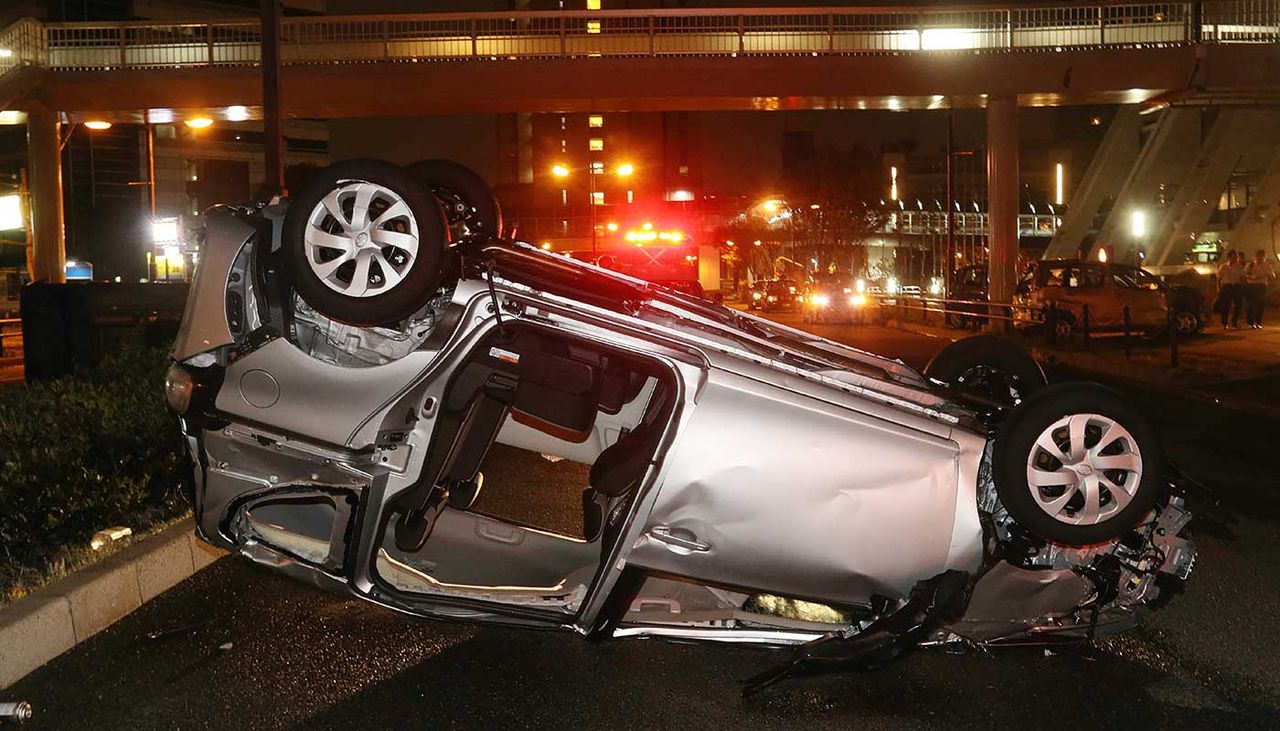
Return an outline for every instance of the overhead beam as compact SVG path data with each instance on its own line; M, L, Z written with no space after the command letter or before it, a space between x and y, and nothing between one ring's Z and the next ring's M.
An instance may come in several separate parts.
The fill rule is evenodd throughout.
M727 109L747 110L982 107L988 96L1013 97L1023 106L1140 102L1196 82L1228 89L1280 89L1280 73L1267 77L1268 69L1280 69L1280 49L1267 46L1207 46L1136 49L1071 50L1055 53L865 56L657 57L454 62L426 64L388 63L285 66L281 74L290 117L328 117L532 111L629 111ZM256 103L262 96L261 72L253 67L50 72L35 102L69 112L153 109L203 109Z

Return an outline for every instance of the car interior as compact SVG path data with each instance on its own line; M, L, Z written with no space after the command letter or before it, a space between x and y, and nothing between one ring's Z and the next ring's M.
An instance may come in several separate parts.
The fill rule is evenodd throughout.
M582 596L636 496L675 409L674 375L654 360L524 323L496 328L480 341L453 375L444 395L418 487L403 495L397 506L433 522L424 539L410 540L389 527L376 566L381 577L402 592L478 594L501 601L569 606Z

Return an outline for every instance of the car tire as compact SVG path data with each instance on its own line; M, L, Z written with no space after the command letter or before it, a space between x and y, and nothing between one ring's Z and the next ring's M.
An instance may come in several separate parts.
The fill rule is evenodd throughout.
M1188 310L1176 311L1174 317L1174 325L1176 332L1179 337L1190 337L1195 335L1203 330L1204 324L1203 320L1198 313Z
M992 467L997 494L1013 521L1037 537L1059 544L1077 546L1097 544L1125 536L1153 509L1164 487L1165 456L1153 426L1117 392L1097 384L1072 383L1047 387L1032 396L1002 424L996 439Z
M1008 406L1015 406L1046 385L1047 380L1038 363L1021 347L1009 340L991 335L978 335L956 341L943 348L929 361L924 370L925 377L945 386L986 398Z
M283 225L283 242L294 289L309 305L331 319L359 327L393 324L418 311L440 288L444 280L443 253L448 237L443 211L429 190L401 167L379 160L357 159L336 163L315 174L292 200Z
M500 205L486 180L469 168L459 163L444 159L429 159L410 164L406 170L430 189L439 200L445 212L452 237L456 240L469 236L501 237L503 231Z

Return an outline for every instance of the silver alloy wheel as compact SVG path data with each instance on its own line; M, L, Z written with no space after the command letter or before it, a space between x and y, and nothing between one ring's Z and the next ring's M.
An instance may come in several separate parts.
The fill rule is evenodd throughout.
M1113 517L1128 505L1141 483L1143 461L1135 439L1129 431L1110 417L1097 414L1070 414L1059 419L1042 431L1032 447L1026 463L1028 487L1036 504L1050 516L1063 523L1074 525L1095 525Z
M310 211L304 235L306 259L313 272L327 287L345 296L363 298L383 294L399 284L417 259L419 240L418 224L401 195L387 187L366 181L343 181Z
M1197 330L1199 323L1199 319L1193 312L1183 311L1175 314L1175 326L1177 333L1185 335L1192 334Z

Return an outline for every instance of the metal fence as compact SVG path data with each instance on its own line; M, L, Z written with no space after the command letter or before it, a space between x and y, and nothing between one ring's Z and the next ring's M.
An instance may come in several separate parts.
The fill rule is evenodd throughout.
M282 23L282 61L287 64L438 61L468 59L510 60L548 57L834 55L957 52L1054 51L1069 48L1160 46L1193 43L1268 43L1280 41L1280 0L1212 0L1201 3L1069 4L1005 7L670 9L411 14L378 16L325 16L286 18ZM127 22L41 24L32 20L21 21L0 34L0 48L11 52L0 60L0 73L23 62L61 70L246 65L259 62L259 26L257 18L184 23Z

